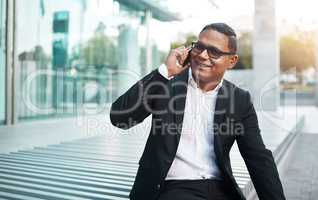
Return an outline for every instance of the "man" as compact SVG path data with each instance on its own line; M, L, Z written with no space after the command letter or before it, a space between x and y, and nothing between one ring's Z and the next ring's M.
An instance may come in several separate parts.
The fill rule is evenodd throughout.
M199 35L198 41L194 42L190 48L181 47L170 51L165 63L139 81L113 103L111 109L110 118L113 125L123 129L127 129L143 121L147 116L152 115L152 127L143 153L139 162L139 167L133 187L130 194L131 200L207 200L233 200L245 199L233 176L230 162L229 153L234 141L238 143L239 150L245 162L260 200L281 200L285 199L277 170L271 151L266 148L261 137L257 118L249 92L241 89L223 78L225 71L234 67L238 59L237 53L236 35L233 29L224 23L214 23L205 26Z

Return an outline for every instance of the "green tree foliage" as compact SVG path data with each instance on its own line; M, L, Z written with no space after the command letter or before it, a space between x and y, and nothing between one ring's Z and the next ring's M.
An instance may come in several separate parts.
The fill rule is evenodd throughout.
M309 32L300 32L296 33L287 35L281 37L280 42L280 63L281 71L285 71L291 69L291 68L295 68L297 72L301 72L305 69L309 67L314 66L315 61L314 50L314 34Z
M238 38L238 48L237 52L239 57L239 59L236 65L233 69L251 69L252 67L252 37L250 32L242 32L240 36Z
M171 43L170 47L172 48L170 49L174 49L177 48L181 46L186 46L186 47L190 46L192 42L197 40L197 36L192 33L189 33L185 34L181 34L179 37L180 39Z
M105 35L103 34L95 34L94 37L90 38L83 46L81 51L84 60L84 64L88 66L93 66L97 68L101 68L107 66L114 66L118 63L117 62L116 48L112 40Z

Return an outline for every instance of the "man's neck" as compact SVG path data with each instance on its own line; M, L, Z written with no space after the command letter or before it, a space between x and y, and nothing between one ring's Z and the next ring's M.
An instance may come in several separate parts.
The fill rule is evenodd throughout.
M215 89L219 83L220 82L216 82L212 81L214 82L203 83L202 81L198 83L197 81L198 86L203 92L207 92Z
M194 75L192 71L192 75L194 80L198 86L203 92L207 92L215 89L217 86L221 81L222 80L217 81L213 81L207 82L199 81L195 75Z

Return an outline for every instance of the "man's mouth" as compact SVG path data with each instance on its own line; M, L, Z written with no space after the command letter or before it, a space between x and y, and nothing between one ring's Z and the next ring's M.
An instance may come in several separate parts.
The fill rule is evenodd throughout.
M198 66L201 68L211 68L212 66L201 63L198 63Z
M195 61L195 64L200 68L210 68L213 67L209 64L202 63L198 61Z
M200 68L211 68L214 66L206 64L198 62L196 62L197 66Z

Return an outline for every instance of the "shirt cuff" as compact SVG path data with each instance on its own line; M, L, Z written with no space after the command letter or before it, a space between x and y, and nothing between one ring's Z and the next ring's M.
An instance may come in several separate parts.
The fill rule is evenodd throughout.
M168 76L168 71L167 67L164 63L160 65L158 69L159 73L164 77L169 80L173 78L173 76L169 77Z

